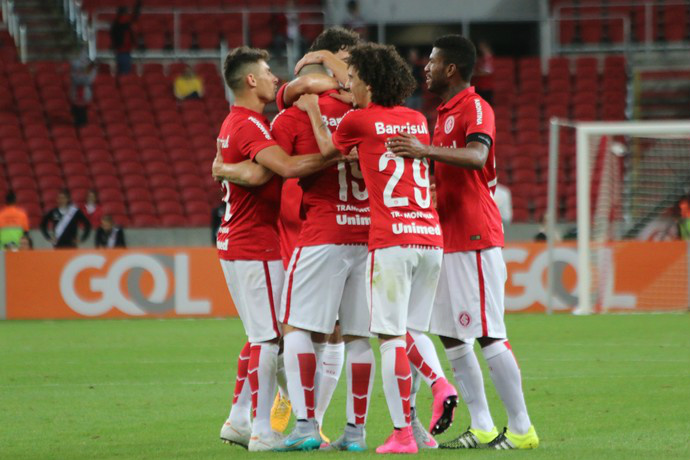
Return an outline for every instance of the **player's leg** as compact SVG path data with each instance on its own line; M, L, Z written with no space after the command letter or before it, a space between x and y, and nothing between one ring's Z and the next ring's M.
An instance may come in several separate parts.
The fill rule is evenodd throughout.
M469 428L454 440L441 444L440 448L468 448L484 446L494 439L498 434L491 417L485 393L482 372L473 348L474 337L481 336L483 328L481 319L480 298L476 270L476 258L474 252L459 252L445 254L430 326L431 332L440 336L453 371L454 377L464 401L468 408L471 420Z
M372 391L376 367L375 359L369 338L369 312L365 290L367 250L366 246L344 246L343 248L351 268L344 287L339 312L341 332L343 332L347 354L345 367L347 383L346 408L346 424L342 435L331 445L338 450L359 451L367 450L365 428Z
M239 354L237 365L237 373L235 383L231 409L228 417L221 430L220 436L222 441L226 443L238 444L244 447L248 446L249 439L251 432L251 415L252 409L251 396L251 392L247 378L250 349L250 343L246 342Z
M439 434L444 432L452 423L457 402L457 392L444 376L433 342L423 331L428 330L442 264L442 255L441 250L422 249L420 253L420 263L413 273L408 322L408 356L417 369L431 386L433 396L432 413L429 428L430 434Z
M539 441L529 417L525 401L520 370L507 338L504 320L504 288L507 277L507 272L500 248L490 248L479 252L476 258L480 283L484 287L485 325L484 334L478 340L482 348L482 352L490 370L490 376L508 414L508 427L501 436L504 440L498 439L492 445L497 448L537 448Z
M284 344L281 339L280 348L277 360L277 364L276 381L278 389L271 410L271 426L273 430L280 433L284 432L288 425L292 411L292 407L287 388L287 379L285 371L284 358Z
M283 272L280 261L222 261L223 270L247 334L250 347L247 375L251 392L254 417L248 448L252 450L272 450L281 439L270 427L270 411L275 389L276 364L280 331L277 319L276 303L282 286Z
M412 364L411 366L412 380L412 384L410 400L411 425L414 438L417 445L418 449L434 449L438 447L438 443L428 431L417 416L416 401L416 397L420 389L423 379L421 375Z
M336 323L333 333L327 336L324 344L319 348L315 342L317 361L317 388L316 419L321 429L321 435L323 440L327 443L331 442L323 433L323 420L333 395L337 387L343 367L345 346L340 331L340 326Z
M389 436L385 443L376 449L377 453L416 453L418 449L413 436L410 424L410 411L411 371L406 352L405 336L407 327L407 312L411 287L410 271L416 260L413 250L407 248L393 247L371 251L367 264L367 294L371 312L371 332L379 336L381 356L381 371L384 393L394 427L393 433Z
M288 387L294 412L297 419L296 427L285 440L284 449L289 450L310 450L319 448L322 442L316 417L317 356L312 338L312 333L326 334L332 332L335 321L339 296L342 288L338 289L338 283L345 283L337 277L339 268L334 263L334 259L330 257L330 245L296 248L288 269L282 299L281 317L284 325L285 365ZM330 289L324 289L323 285L328 285Z

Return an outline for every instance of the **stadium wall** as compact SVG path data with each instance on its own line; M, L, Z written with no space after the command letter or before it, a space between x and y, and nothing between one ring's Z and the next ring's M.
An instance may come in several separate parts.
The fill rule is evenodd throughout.
M0 252L0 319L33 319L219 317L236 316L236 310L227 290L215 250L211 248L180 247L119 250L75 250L16 252ZM664 242L627 241L609 244L613 268L610 277L605 284L608 311L629 311L683 310L688 308L688 256L690 244L684 241ZM542 243L507 244L504 253L508 275L506 286L506 309L510 312L543 312L547 301L546 277L548 261L547 246ZM553 307L554 311L570 311L577 303L577 245L562 243L555 250L556 281Z
M189 247L211 247L211 228L201 227L193 227L191 228L139 228L125 229L127 246L131 248L176 247L180 246ZM505 241L516 242L532 241L534 237L540 230L540 225L533 223L513 223L505 227ZM51 245L41 234L39 230L32 230L30 233L35 249L51 249ZM557 229L563 235L573 228L575 224L561 224ZM79 246L90 249L94 246L93 235L87 241Z

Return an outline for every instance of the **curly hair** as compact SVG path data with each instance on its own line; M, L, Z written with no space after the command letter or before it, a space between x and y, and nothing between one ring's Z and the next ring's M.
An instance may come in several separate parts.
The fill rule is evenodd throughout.
M473 43L468 39L460 35L450 34L438 38L433 42L433 47L439 49L445 65L454 64L458 70L461 77L465 82L469 82L471 79L476 60L476 49Z
M243 81L248 72L246 66L257 63L261 60L268 61L270 55L266 50L241 46L230 51L225 59L223 73L226 84L234 91L242 90L243 86Z
M368 43L359 45L351 49L348 64L356 69L360 79L366 83L371 89L371 100L376 104L387 107L391 107L402 104L405 99L412 94L417 85L410 68L393 46Z
M351 30L346 29L342 27L336 26L327 29L317 36L309 49L309 52L325 50L336 53L342 49L349 48L358 44L361 40L359 34Z

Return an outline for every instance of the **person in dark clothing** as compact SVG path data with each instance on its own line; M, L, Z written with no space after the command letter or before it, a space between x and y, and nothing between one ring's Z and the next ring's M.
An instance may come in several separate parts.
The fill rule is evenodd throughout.
M77 248L77 239L79 226L82 226L83 230L81 242L84 242L88 237L91 231L91 225L88 219L78 207L71 202L70 196L68 190L63 190L58 194L57 201L57 207L50 210L43 217L40 227L41 231L45 238L51 242L55 248Z
M114 225L113 218L109 215L105 215L101 220L101 225L97 228L95 238L95 244L96 248L126 248L124 233L124 230L120 227Z
M218 232L226 209L226 203L222 203L212 210L211 221L211 240L213 245L215 246Z
M111 25L110 33L111 41L111 47L115 53L116 59L117 75L129 74L131 71L132 58L131 60L131 52L136 40L132 27L138 18L141 7L141 0L137 0L131 15L126 7L122 6L118 7L116 15Z

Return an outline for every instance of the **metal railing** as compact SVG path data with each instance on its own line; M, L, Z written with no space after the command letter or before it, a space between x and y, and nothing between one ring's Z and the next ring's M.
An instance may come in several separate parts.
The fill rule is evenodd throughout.
M236 8L160 8L142 9L139 21L144 16L158 15L172 17L172 50L133 50L132 55L139 58L152 59L216 59L220 54L220 48L192 50L185 49L181 46L182 26L183 18L198 15L241 16L242 40L243 44L249 44L251 35L250 22L250 14L285 14L287 23L286 52L288 60L288 66L294 66L299 52L299 42L296 37L290 37L290 30L298 30L303 25L319 24L326 25L325 11L321 8L305 7L297 7L284 10L277 10L272 8L252 7ZM114 11L99 9L92 12L91 19L86 28L88 35L87 41L94 50L96 58L110 58L114 55L111 50L96 49L97 32L110 29L110 22L102 20L103 16L111 16ZM299 14L316 14L321 15L321 19L302 19ZM76 0L63 0L67 3Z
M89 21L88 14L82 10L81 6L82 2L79 0L55 0L61 7L65 17L76 34L78 39L88 43L89 35Z
M580 52L595 47L597 51L612 52L621 52L627 55L632 51L630 36L631 30L631 19L624 15L617 14L613 15L583 15L575 16L555 17L551 19L551 33L552 49L556 52L553 54L561 54L571 52ZM611 40L607 42L579 44L575 46L571 44L561 44L560 39L560 35L561 31L559 26L561 22L569 22L581 20L585 21L598 20L604 20L621 21L623 30L623 38L622 42L614 42Z
M18 49L21 62L26 63L28 58L27 37L27 29L25 24L21 24L14 8L15 3L14 0L2 0L2 12L4 20L7 24L7 28L9 33L13 38Z
M635 51L651 51L666 50L670 48L683 49L690 49L690 45L687 41L675 43L661 42L655 42L653 22L655 8L674 6L688 6L687 0L646 1L642 2L630 0L629 1L602 6L601 10L613 9L612 14L580 14L580 11L585 11L597 5L579 3L565 4L560 4L555 7L550 18L552 42L553 49L559 52ZM557 33L553 31L560 21L570 21L600 19L619 19L623 17L625 21L623 42L618 42L575 44L561 44ZM630 39L634 36L631 16L614 10L619 7L637 8L643 10L644 33L640 40L634 41Z

